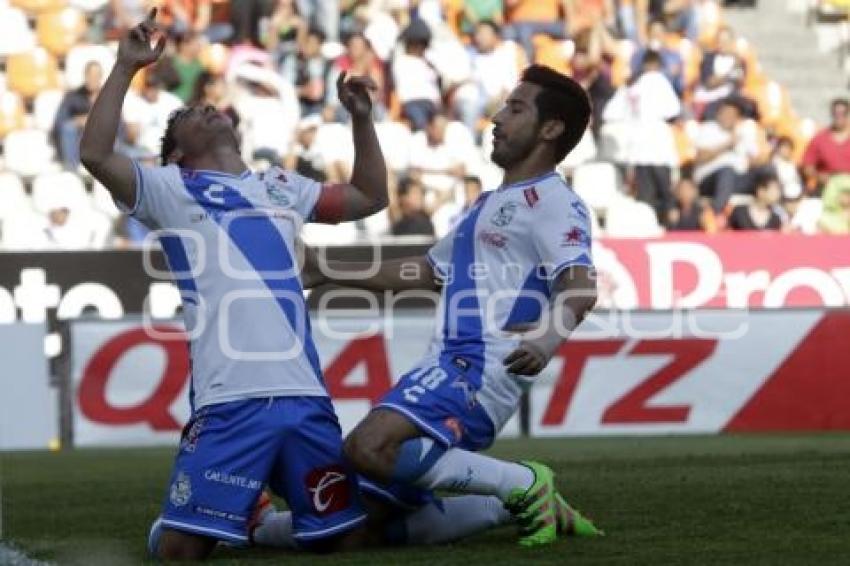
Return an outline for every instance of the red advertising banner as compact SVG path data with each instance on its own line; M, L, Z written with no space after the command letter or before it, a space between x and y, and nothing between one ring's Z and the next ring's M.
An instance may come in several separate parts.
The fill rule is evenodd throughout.
M601 304L606 307L651 309L688 308L798 307L843 306L850 304L850 238L841 236L815 236L754 232L710 235L673 233L659 239L602 239L594 242L594 259L600 272Z
M850 332L850 311L805 309L744 311L707 309L698 311L632 312L601 311L588 318L536 380L529 392L528 429L532 436L716 433L727 431L805 431L850 430L850 350L845 345ZM77 445L133 445L174 443L188 416L188 358L179 323L160 323L146 328L137 320L113 321L82 320L71 323L74 439ZM390 321L318 317L313 329L328 389L344 430L350 430L404 373L414 366L423 354L433 320L425 315L396 317ZM517 436L520 426L515 416L502 435Z

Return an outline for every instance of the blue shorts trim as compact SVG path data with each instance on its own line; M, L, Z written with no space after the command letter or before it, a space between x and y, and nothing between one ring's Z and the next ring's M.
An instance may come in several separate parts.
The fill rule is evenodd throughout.
M353 529L363 523L367 518L367 514L362 514L353 519L327 528L311 531L293 532L293 537L299 540L312 540L324 538L336 535L343 532Z
M249 541L248 537L243 535L190 523L179 521L175 521L167 519L160 519L159 521L162 526L176 530L207 536L221 540L226 540L239 543L246 543Z
M440 441L447 448L451 447L453 443L450 439L406 408L396 404L387 402L382 402L375 408L384 408L396 411L407 417L436 440Z

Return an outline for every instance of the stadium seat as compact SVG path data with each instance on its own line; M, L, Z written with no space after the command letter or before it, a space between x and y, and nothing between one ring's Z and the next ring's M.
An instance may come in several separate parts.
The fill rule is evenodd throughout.
M87 31L87 24L84 14L75 8L67 7L60 10L44 12L38 16L36 23L36 33L40 44L55 55L61 57L65 56L72 47L78 43Z
M0 137L4 136L11 131L21 129L25 127L25 115L24 106L20 96L17 93L7 91L0 93Z
M658 222L655 210L646 203L637 201L629 196L621 195L613 200L607 210L605 228L608 237L617 238L633 238L656 237L663 235L663 231Z
M52 160L54 152L48 141L47 132L35 129L27 129L10 132L6 137L4 147L6 166L8 170L15 172L24 177L32 177L40 173L55 170L58 166Z
M34 98L39 92L49 89L56 89L60 87L60 79L56 60L44 47L38 47L27 52L10 55L7 61L7 78L10 90L17 92L26 98Z
M18 175L12 172L4 171L0 173L0 221L14 214L22 209L31 209L29 197L26 194L23 183Z
M115 204L110 193L101 183L95 181L91 196L91 202L94 210L101 213L111 220L114 220L119 217L121 213Z
M573 187L575 191L584 201L588 207L592 208L602 216L606 218L606 212L611 203L621 196L616 168L611 163L603 162L592 162L578 166L573 173Z
M98 12L109 4L110 0L69 0L69 5L87 13L91 13Z
M59 90L47 90L38 94L35 99L33 107L34 126L39 129L48 132L52 129L56 114L64 95L63 91Z
M35 36L32 32L29 26L25 15L21 10L14 8L0 8L0 57L31 50L35 47Z
M96 61L100 63L103 69L104 78L107 76L115 62L115 55L112 49L104 45L76 45L70 49L65 58L65 82L68 89L73 89L82 85L84 81L84 73L86 65L92 61Z
M11 4L21 9L30 14L39 14L48 11L54 11L64 8L67 4L67 0L11 0Z
M32 191L33 208L39 213L45 214L53 209L63 206L73 210L91 210L90 201L83 182L79 176L71 172L64 171L40 174L33 180Z
M408 127L402 123L389 120L375 123L376 133L387 164L389 168L398 171L406 169L409 163L409 151L411 140L411 133Z

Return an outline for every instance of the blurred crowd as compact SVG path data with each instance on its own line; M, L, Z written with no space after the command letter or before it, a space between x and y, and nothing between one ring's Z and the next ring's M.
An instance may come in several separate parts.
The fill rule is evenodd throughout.
M375 96L376 127L391 174L391 206L363 222L334 226L307 226L307 241L343 243L365 238L444 235L480 192L498 187L501 172L489 161L492 116L529 62L546 64L573 77L587 89L594 105L593 121L581 143L558 168L594 211L596 234L618 237L658 236L667 231L770 230L850 234L850 120L847 99L834 100L831 123L822 130L794 113L784 88L765 75L748 41L724 23L724 2L707 0L0 0L0 127L4 152L0 184L0 249L82 249L141 244L146 230L118 213L104 188L94 183L80 166L79 140L89 109L113 63L116 40L156 5L170 41L162 61L138 76L124 104L118 147L131 158L152 164L159 163L159 143L170 112L184 104L210 104L228 113L239 129L245 160L258 169L277 163L320 181L335 182L349 178L354 154L346 114L336 100L336 81L342 73L370 76L378 86Z

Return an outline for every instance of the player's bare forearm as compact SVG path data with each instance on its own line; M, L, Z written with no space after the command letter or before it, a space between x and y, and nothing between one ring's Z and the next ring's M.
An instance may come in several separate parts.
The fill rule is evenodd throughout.
M322 273L320 279L311 270L311 280L323 283L333 283L341 286L373 291L437 290L439 286L439 281L426 257L417 256L383 261L379 263L367 262L329 261L323 264L320 260L315 268Z
M388 188L386 164L380 147L374 125L369 116L355 116L352 121L353 139L355 150L355 156L351 179L351 184L366 198L370 205L367 216L375 213L385 208L388 203Z
M113 152L120 120L123 102L132 80L137 70L117 63L113 68L92 107L85 125L80 144L80 154L83 164L98 178L98 166Z
M552 296L549 307L542 312L538 327L524 337L517 349L505 358L504 363L509 372L520 375L535 375L542 371L562 344L596 304L597 291L592 269L584 266L576 266L564 270L553 283Z

